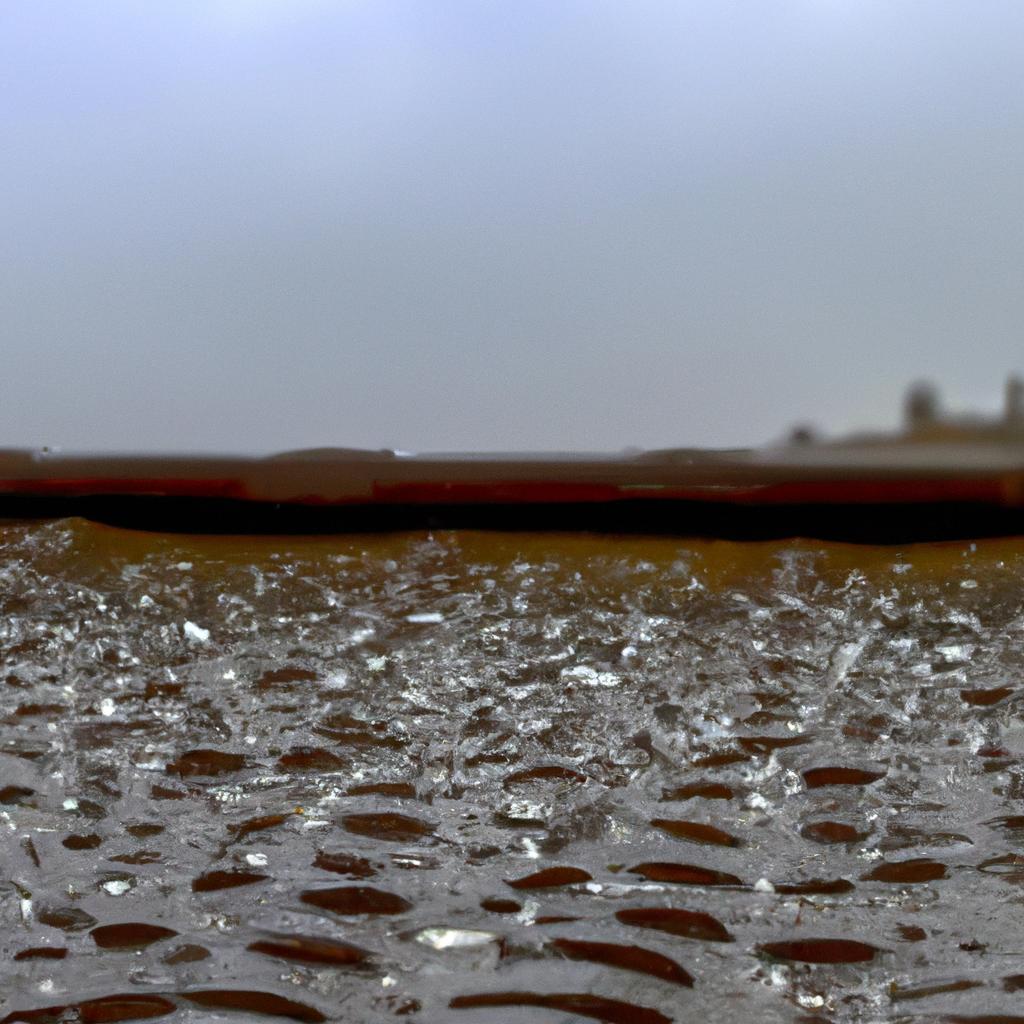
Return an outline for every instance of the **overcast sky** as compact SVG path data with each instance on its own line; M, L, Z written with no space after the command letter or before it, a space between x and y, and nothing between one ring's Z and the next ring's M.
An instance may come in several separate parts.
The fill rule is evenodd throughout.
M261 450L327 444L416 449L604 448L761 443L806 420L828 431L894 424L905 385L931 377L958 407L996 407L1006 373L1024 369L1024 9L1020 0L501 0L0 0L0 445Z

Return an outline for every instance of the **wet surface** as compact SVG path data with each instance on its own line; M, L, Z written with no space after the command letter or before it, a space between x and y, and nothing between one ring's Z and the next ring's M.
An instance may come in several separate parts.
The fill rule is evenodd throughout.
M829 1021L1009 1020L1024 1016L1024 747L1019 678L1024 640L1024 541L877 549L806 542L744 544L659 539L456 533L306 539L169 537L65 521L0 528L0 1021L232 1020L496 1022Z

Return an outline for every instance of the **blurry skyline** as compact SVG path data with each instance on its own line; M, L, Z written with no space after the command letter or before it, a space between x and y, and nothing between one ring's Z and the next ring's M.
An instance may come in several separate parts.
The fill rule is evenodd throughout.
M931 379L951 408L999 409L1005 375L1024 369L1024 6L1017 0L780 0L769 2L654 0L167 0L0 0L0 445L59 445L70 448L265 450L330 445L436 450L762 444L805 422L827 433L897 425L908 384Z

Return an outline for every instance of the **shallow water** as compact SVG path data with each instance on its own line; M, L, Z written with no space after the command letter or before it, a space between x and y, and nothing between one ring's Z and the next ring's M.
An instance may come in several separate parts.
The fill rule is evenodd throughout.
M1024 743L1018 683L1024 640L1024 541L889 548L469 533L321 539L163 537L65 521L0 528L0 1020L112 1019L541 1022L580 1020L891 1021L1024 1014Z

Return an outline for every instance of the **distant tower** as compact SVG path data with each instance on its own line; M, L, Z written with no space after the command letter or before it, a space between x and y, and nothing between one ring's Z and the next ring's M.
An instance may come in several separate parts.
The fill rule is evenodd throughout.
M1024 380L1017 376L1012 375L1007 379L1005 393L1005 424L1008 429L1015 432L1024 432Z
M938 419L938 394L933 386L923 381L914 385L909 391L905 400L905 425L908 432L912 433L920 431L934 425Z

